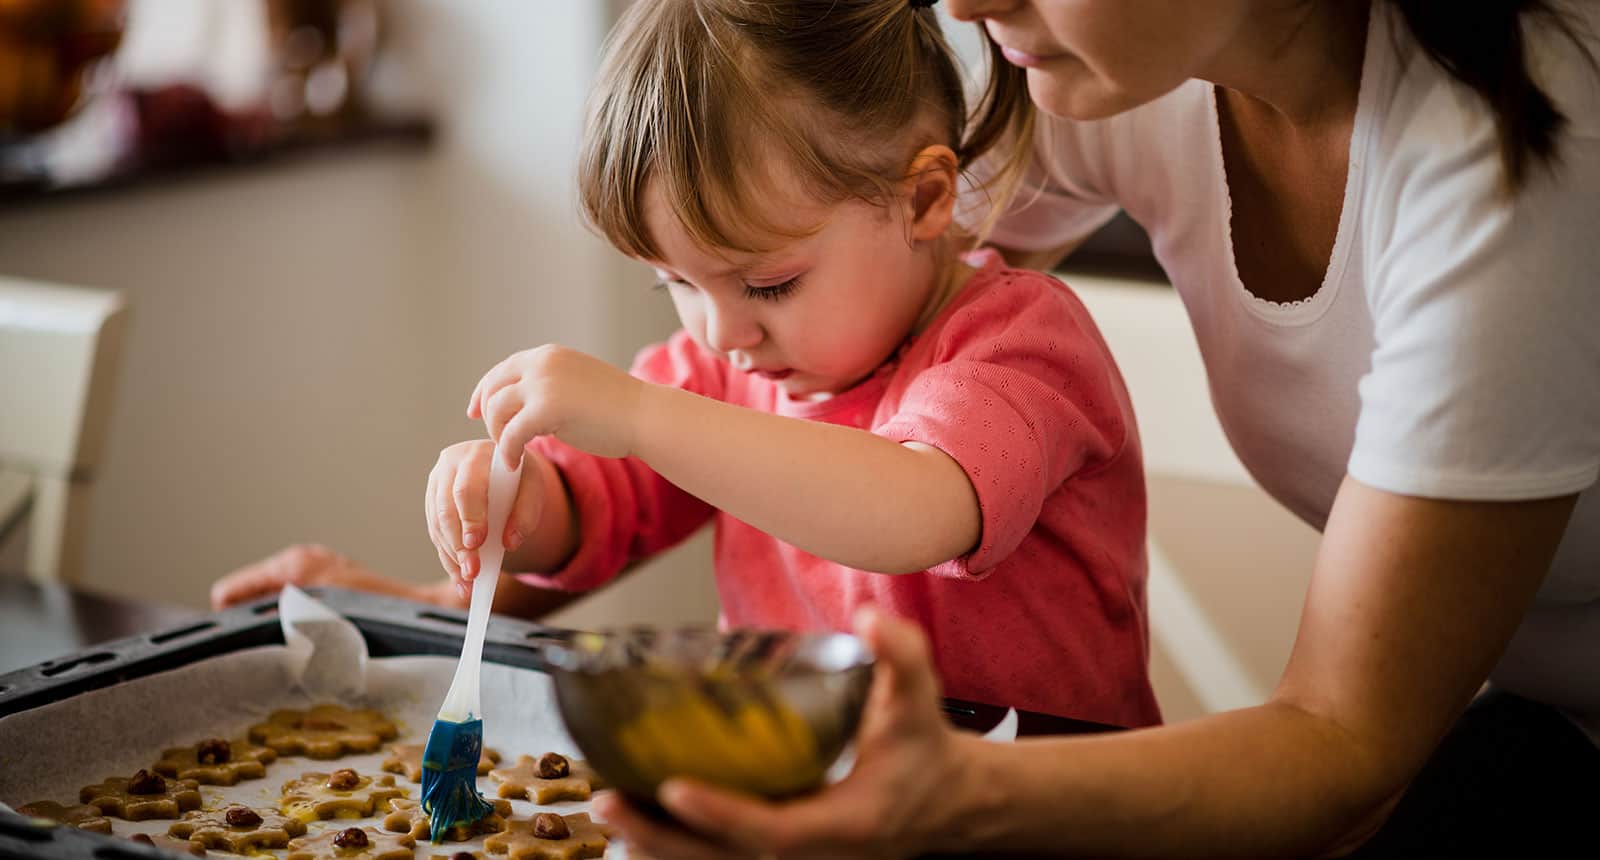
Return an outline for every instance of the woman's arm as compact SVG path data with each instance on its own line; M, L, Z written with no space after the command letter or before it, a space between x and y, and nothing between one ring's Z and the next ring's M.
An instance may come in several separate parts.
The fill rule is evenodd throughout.
M863 755L850 779L810 799L775 806L680 782L663 791L663 801L680 819L743 850L838 856L883 856L886 845L910 855L925 850L1038 850L1097 856L1269 856L1318 854L1353 845L1371 835L1493 667L1548 569L1576 497L1509 503L1433 501L1385 493L1347 478L1330 515L1293 654L1277 689L1266 704L1167 727L1086 738L1029 740L999 746L968 738L939 742L904 719L878 745L925 750L917 766L943 775L944 793L860 792L859 784L893 785L898 759L888 754ZM661 830L622 809L621 826L660 856L673 857L711 846ZM907 708L905 700L886 695L869 706L869 714Z

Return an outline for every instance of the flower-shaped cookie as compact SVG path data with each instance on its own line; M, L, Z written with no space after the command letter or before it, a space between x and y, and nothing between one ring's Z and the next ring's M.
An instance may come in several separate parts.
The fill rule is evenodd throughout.
M371 816L384 809L389 800L405 797L406 790L395 785L393 777L388 775L373 777L363 776L350 769L342 769L331 773L309 772L283 785L282 812L303 822L332 818L342 813L359 818Z
M397 799L389 802L390 811L384 818L382 824L385 829L394 832L409 832L414 839L422 840L430 836L430 819L418 800ZM499 799L490 801L494 809L483 818L469 824L452 825L443 833L446 841L466 841L484 834L503 831L512 813L512 805L508 800Z
M278 758L278 753L269 748L255 745L244 739L230 741L218 738L199 741L191 746L165 749L161 760L154 764L153 769L164 776L195 780L202 785L232 786L242 779L257 779L265 776L266 766Z
M403 773L411 782L420 782L422 773L422 758L425 746L421 744L399 744L390 746L390 756L382 762L382 770L394 773ZM484 746L481 754L477 772L479 776L487 775L494 766L500 762L502 756L496 751Z
M370 827L329 830L315 836L306 836L291 840L286 860L411 860L416 842L409 834L387 834Z
M96 806L105 814L131 821L166 818L175 820L183 811L198 809L202 800L195 780L170 780L141 768L131 779L116 777L107 779L102 783L80 789L80 802Z
M91 805L66 806L52 801L40 801L21 806L17 809L18 813L27 816L46 819L87 831L104 834L112 834L112 825L99 808Z
M508 855L509 860L574 860L603 857L608 841L609 829L591 820L587 813L576 813L563 816L552 813L538 813L531 819L510 821L507 831L489 836L485 841L485 848L491 853Z
M397 737L397 730L394 724L378 712L370 709L352 710L338 705L322 704L307 710L282 710L272 713L265 722L251 726L248 733L251 741L267 746L281 755L303 755L318 759L333 759L349 753L376 751L384 742Z
M210 812L190 812L181 820L170 826L168 831L170 835L195 842L205 847L240 854L285 847L291 838L305 834L306 826L300 820L283 816L269 810L261 810L242 805L232 805L223 810Z
M563 800L588 800L594 789L605 787L601 778L581 760L570 760L556 753L547 753L537 759L526 755L519 756L516 766L490 770L490 777L500 784L497 793L502 798L528 799L538 804L545 804Z
M166 851L181 854L185 853L197 856L206 856L207 852L205 847L198 843L159 834L149 834L139 833L127 837L129 841L136 842L162 849Z

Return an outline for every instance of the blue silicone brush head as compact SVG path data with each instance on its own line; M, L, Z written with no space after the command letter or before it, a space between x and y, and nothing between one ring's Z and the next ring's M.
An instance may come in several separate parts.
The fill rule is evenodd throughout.
M436 843L441 841L446 831L453 826L466 826L478 821L493 811L493 806L477 791L478 766L482 750L482 719L470 719L463 722L435 721L425 746L422 759L421 800L424 811L429 815L431 841Z

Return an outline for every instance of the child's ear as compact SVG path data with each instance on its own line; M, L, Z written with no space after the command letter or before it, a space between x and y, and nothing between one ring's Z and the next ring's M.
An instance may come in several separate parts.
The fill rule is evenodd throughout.
M947 145L926 146L914 156L903 184L909 217L910 237L913 241L927 241L942 237L951 226L958 189L959 169L957 156Z

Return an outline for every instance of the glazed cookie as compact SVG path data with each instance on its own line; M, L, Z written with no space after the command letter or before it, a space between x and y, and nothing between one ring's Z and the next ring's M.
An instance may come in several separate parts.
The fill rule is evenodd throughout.
M341 769L331 773L309 772L284 784L281 805L284 814L304 822L340 817L369 817L386 808L387 801L406 796L406 790L396 786L392 776L384 775L375 777L363 776L351 769Z
M386 834L371 827L328 830L315 836L308 836L291 840L286 860L411 860L416 842L409 834Z
M538 804L545 804L563 800L588 800L595 789L605 787L600 777L581 760L570 760L556 753L547 753L536 759L526 755L519 756L516 766L490 770L490 777L500 784L497 793L502 798L528 799Z
M18 813L27 816L46 819L65 825L92 832L104 834L112 834L112 826L110 821L97 806L89 805L66 806L52 801L40 801L21 806L17 809Z
M411 782L421 782L423 744L399 744L390 746L390 755L382 764L382 769L389 772L404 774ZM496 750L483 747L477 770L479 776L487 775L494 766L500 762L501 756Z
M221 811L188 813L182 820L170 826L168 832L172 836L189 840L209 848L240 854L285 847L291 838L306 834L306 825L299 820L287 817L268 810L260 810L236 803Z
M250 741L265 745L281 755L303 755L318 759L333 759L349 753L372 752L378 750L382 743L397 737L397 730L394 724L378 712L370 709L351 710L338 705L322 704L307 710L280 710L271 714L265 722L251 726L248 732Z
M130 779L115 777L96 785L85 787L80 792L80 801L98 807L104 814L131 821L154 819L176 819L184 811L196 809L200 806L201 800L197 781L190 779L170 780L142 768Z
M201 741L191 746L165 749L161 760L156 762L152 769L165 776L196 780L199 784L232 786L242 779L257 779L265 776L266 766L277 759L278 753L269 748L255 745L244 739L230 741L218 738Z
M206 848L198 843L159 834L146 834L140 833L127 837L129 841L136 842L180 854L186 853L196 856L206 856L207 852Z
M421 840L430 836L430 819L418 800L397 799L389 802L390 811L384 818L382 824L385 829L394 832L409 832L412 837ZM508 800L499 799L490 801L494 809L483 818L466 825L453 825L444 832L445 841L467 841L480 835L505 831L506 821L512 816L512 805Z
M506 831L488 837L484 844L489 852L508 855L509 860L575 860L603 857L608 841L609 829L591 820L587 813L576 813L563 816L552 813L538 813L531 819L510 821Z

